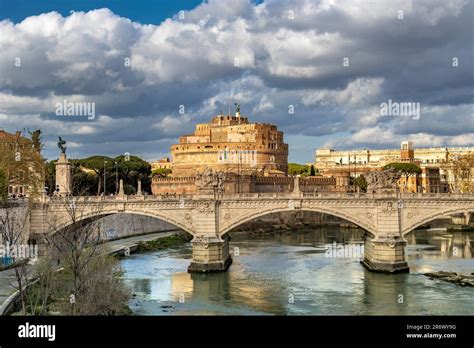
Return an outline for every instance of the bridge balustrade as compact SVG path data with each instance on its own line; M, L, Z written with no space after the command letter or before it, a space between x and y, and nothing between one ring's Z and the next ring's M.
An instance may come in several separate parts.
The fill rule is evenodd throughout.
M327 192L300 192L296 193L250 193L228 194L192 194L170 195L125 195L103 196L44 196L37 201L43 203L69 203L73 200L77 202L91 203L96 202L115 202L164 201L201 200L230 199L267 199L271 198L290 199L300 198L343 199L386 199L390 198L395 199L401 198L404 199L415 198L420 199L447 198L455 200L460 199L469 199L474 197L474 193L413 193L409 192L379 193L365 193ZM28 198L9 200L9 204L15 203L18 204L27 204Z

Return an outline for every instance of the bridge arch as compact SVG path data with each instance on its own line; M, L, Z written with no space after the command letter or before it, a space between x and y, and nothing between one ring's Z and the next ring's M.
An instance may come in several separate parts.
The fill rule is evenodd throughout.
M354 224L365 231L372 239L376 236L375 226L370 226L368 223L356 218L357 217L350 216L344 213L322 208L308 208L294 209L290 208L268 209L257 211L252 211L248 213L239 215L228 225L223 228L220 232L221 237L232 231L234 229L245 223L266 215L283 212L292 212L305 211L325 214L335 216L342 219Z
M194 237L195 233L191 228L174 217L169 215L162 212L153 211L145 210L127 210L122 211L110 211L90 212L86 212L76 217L76 222L85 222L90 223L107 216L119 214L125 214L146 216L161 220L170 224L184 231ZM60 219L56 225L54 225L54 229L53 234L70 226L72 223L69 218L69 215L65 218Z
M474 211L474 209L466 209L459 208L451 209L453 208L445 210L436 212L431 214L425 215L421 217L414 222L410 223L407 227L403 228L402 236L404 236L421 226L432 221L442 218L448 215L452 215L456 214L467 213L465 212L472 214Z

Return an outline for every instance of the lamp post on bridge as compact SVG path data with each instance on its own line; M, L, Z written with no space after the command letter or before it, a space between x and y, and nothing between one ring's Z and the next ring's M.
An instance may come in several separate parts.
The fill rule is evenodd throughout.
M106 194L106 166L107 162L105 159L104 164L104 197Z
M116 190L115 194L117 194L119 189L118 182L118 163L117 161L113 162L115 163L116 175Z
M354 156L354 172L355 170L354 179L354 192L356 192L357 191L356 186L357 186L356 182L357 176L357 152Z

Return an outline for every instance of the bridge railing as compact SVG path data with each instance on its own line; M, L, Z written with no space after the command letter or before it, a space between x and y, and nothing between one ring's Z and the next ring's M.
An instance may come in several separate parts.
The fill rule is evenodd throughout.
M335 192L314 192L310 193L302 192L297 193L244 193L236 194L204 195L129 195L91 196L81 196L59 197L51 196L43 197L40 201L43 203L70 203L73 201L77 203L81 202L86 203L129 202L152 201L177 202L193 200L206 200L220 199L224 200L247 199L303 199L307 198L334 199L385 199L389 198L394 199L400 198L405 199L413 198L418 199L449 198L454 200L463 199L474 199L474 194L466 193L462 194L444 193L384 193L357 193Z

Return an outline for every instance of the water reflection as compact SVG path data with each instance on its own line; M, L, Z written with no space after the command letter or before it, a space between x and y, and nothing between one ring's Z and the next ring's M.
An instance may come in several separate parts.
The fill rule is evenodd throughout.
M240 255L234 257L234 262L228 272L211 274L186 274L191 255L190 245L171 250L134 255L122 261L128 283L136 296L130 303L132 309L136 314L173 315L220 314L247 315L258 314L324 315L331 314L405 315L410 314L472 314L474 310L472 299L474 290L432 280L419 273L434 270L443 270L470 273L474 270L470 232L455 232L418 230L405 236L409 242L407 253L411 274L390 275L368 272L359 262L357 258L328 258L325 254L325 249L334 242L343 245L362 242L363 231L356 229L321 228L295 232L268 234L255 239L234 236L230 248L238 247Z
M424 229L411 232L405 237L410 245L420 245L431 251L430 253L416 254L411 257L422 258L424 257L441 259L452 258L472 258L474 247L471 239L474 234L466 231L448 231L445 229L438 229L428 230Z

